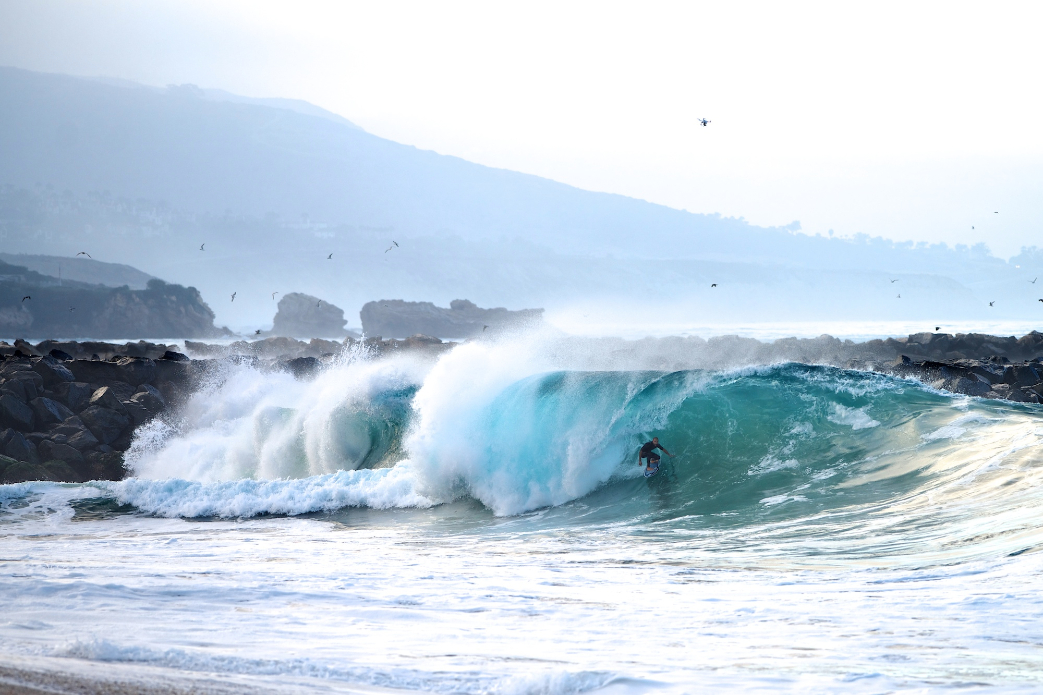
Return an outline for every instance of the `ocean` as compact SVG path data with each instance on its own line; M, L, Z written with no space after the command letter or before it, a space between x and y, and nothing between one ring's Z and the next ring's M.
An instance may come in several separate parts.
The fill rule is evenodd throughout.
M436 358L406 354L378 359L352 352L312 381L235 365L193 396L177 420L155 421L141 429L127 457L132 476L119 482L0 485L0 662L104 666L140 678L214 676L242 686L296 692L399 690L447 693L566 695L581 693L985 691L1033 692L1043 688L1043 552L1043 412L1036 406L958 396L885 375L803 364L752 365L728 371L648 371L572 353L553 341L537 338L466 343ZM656 477L644 479L636 451L654 435L670 452Z

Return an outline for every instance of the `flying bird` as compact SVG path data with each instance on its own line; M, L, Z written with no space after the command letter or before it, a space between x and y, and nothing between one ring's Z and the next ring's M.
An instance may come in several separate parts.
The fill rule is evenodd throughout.
M25 303L24 302L25 300L30 299L31 299L31 296L27 296L29 295L22 297L21 302ZM1042 299L1041 301L1043 301Z
M201 245L199 250L201 251L204 251L205 249L204 250L205 243L204 243L202 244Z
M709 125L708 124L712 121L710 121L704 118L699 118L701 119L697 119L697 122L704 127Z
M385 254L394 248L399 247L399 245L393 239L392 244L392 246L390 246L385 250Z
M89 258L92 258L89 253L85 252L86 251L81 251L76 254L77 257L81 255L85 255Z
M233 303L236 297L237 293L237 292L233 292L231 296L231 300Z
M75 311L75 307L69 307L69 311L72 312L70 311Z
M261 333L261 329L256 329L255 331L255 335L259 335Z
M1030 284L1035 284L1037 279L1038 279L1038 276L1031 281L1030 280Z
M321 305L322 302L321 298L316 305L317 307Z
M892 284L898 281L900 279L890 279L890 283L892 283Z
M273 302L274 301L276 293L277 295L278 293L279 292L273 292L272 295Z
M936 326L935 329L935 331L939 331L940 330L940 326Z
M483 327L482 331L485 332L485 331L488 327L488 325L483 325Z
M899 293L897 296L898 300L899 298L900 300L901 296Z
M332 255L334 254L330 253L327 258L328 260L331 259L332 259Z
M971 228L973 231L975 228L975 226L972 225Z
M989 304L990 308L991 307L994 305L994 301L990 301Z
M717 284L716 283L712 283L711 286L711 288L713 288L717 287Z
M1037 301L1043 302L1043 298L1042 298Z

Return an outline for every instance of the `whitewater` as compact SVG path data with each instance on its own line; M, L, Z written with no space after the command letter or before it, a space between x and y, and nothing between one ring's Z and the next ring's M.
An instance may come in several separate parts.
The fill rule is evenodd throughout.
M886 375L804 364L751 365L733 370L652 371L612 354L590 354L542 334L465 343L439 356L346 354L312 381L231 363L172 417L142 427L126 457L132 476L117 482L0 485L0 663L120 675L130 682L217 683L212 692L371 692L384 689L448 693L533 694L754 691L831 692L945 691L1034 692L1043 687L1043 600L1038 589L1043 563L1043 410L1037 406L956 396ZM655 478L643 479L636 451L654 435L673 453Z

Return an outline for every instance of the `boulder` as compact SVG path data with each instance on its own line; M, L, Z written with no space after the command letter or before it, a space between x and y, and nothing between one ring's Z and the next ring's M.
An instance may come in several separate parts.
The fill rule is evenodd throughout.
M39 460L36 446L21 433L13 430L9 430L10 434L5 439L3 454L15 460L35 463Z
M35 420L34 412L28 405L9 394L2 394L0 398L0 426L9 427L19 431L26 432L32 431Z
M187 362L191 360L188 356L178 352L167 350L160 359L164 360L182 362Z
M139 426L150 420L153 415L145 406L137 402L131 400L122 403L127 413L131 418L135 427Z
M0 480L2 482L4 473L7 467L19 462L14 459L6 456L0 455Z
M86 425L82 425L82 428L71 434L67 434L68 439L67 441L68 445L82 452L92 450L99 446L100 443L96 437L87 429ZM74 419L79 420L79 418Z
M122 455L114 451L106 452L92 452L87 456L89 473L86 477L96 480L120 480L127 474L123 464Z
M296 379L305 379L314 377L317 373L320 365L319 361L314 357L301 357L289 360L282 363L285 369L293 374Z
M10 379L5 381L0 387L0 394L8 394L20 401L27 404L28 399L25 387L21 380Z
M134 386L151 382L155 379L157 372L155 362L151 359L140 357L127 357L118 359L117 363L124 376L122 380Z
M64 421L68 418L73 417L74 413L64 405L54 400L44 397L39 397L29 402L36 416L37 427L43 427Z
M74 467L82 467L86 465L86 461L80 451L70 445L54 442L50 440L45 440L40 443L38 450L40 458L45 461L54 460L61 460Z
M128 374L117 363L104 361L82 360L76 360L66 364L75 377L75 381L90 383L104 383L116 381L126 381Z
M42 468L48 472L54 479L59 482L76 483L83 482L84 479L71 464L65 461L57 459L47 460L40 464ZM86 467L85 461L80 466Z
M26 462L17 462L6 466L3 474L2 483L9 484L33 481L47 481L58 482L57 478L45 468L39 464Z
M79 412L88 406L93 390L89 384L81 382L68 382L59 384L54 387L54 393L74 412Z
M57 360L64 361L71 361L74 359L72 355L60 349L56 348L50 350L49 355Z
M18 372L5 378L4 383L4 387L11 385L19 384L25 394L26 402L39 396L44 389L42 379L39 375L32 371Z
M130 423L130 419L127 415L112 409L97 405L92 405L81 412L79 416L90 431L101 444L112 444L120 436Z
M151 413L157 413L166 408L166 401L158 389L150 385L146 384L139 387L138 391L131 397L131 401L144 407Z
M121 400L115 393L112 387L104 386L95 391L90 399L88 407L94 406L98 406L116 411L120 413L126 413L126 409Z
M33 370L40 375L45 386L53 386L59 383L75 381L75 378L70 370L58 360L51 356L46 356L34 361Z

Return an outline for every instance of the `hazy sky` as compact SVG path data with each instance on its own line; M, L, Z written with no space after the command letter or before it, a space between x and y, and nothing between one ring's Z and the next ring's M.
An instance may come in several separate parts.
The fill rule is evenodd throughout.
M150 84L191 83L251 95L301 98L343 115L376 135L490 165L537 174L589 189L620 193L698 212L718 212L767 225L800 220L805 231L961 243L984 241L1005 257L1024 245L1043 245L1043 2L835 2L431 3L114 1L78 2L0 0L0 64L45 71L118 77Z

